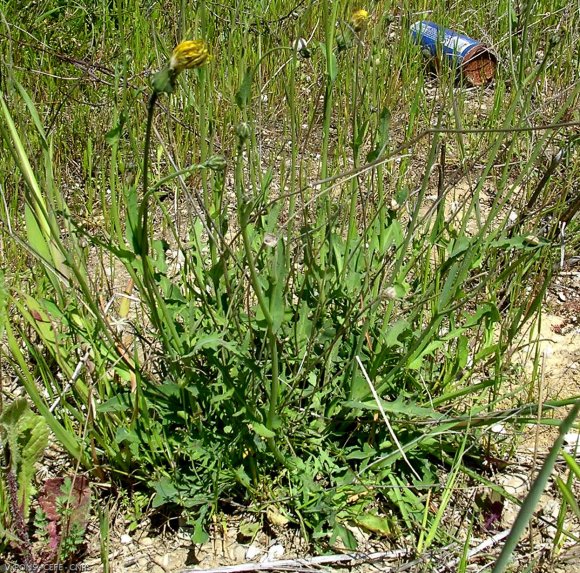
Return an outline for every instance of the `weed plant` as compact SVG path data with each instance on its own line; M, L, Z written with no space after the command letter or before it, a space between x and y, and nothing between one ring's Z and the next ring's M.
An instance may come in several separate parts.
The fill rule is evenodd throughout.
M543 0L520 7L510 1L414 5L369 2L367 24L351 23L352 3L338 2L159 3L124 0L80 3L42 0L26 11L2 2L1 208L3 377L16 380L68 454L93 478L140 492L138 512L163 506L185 514L197 543L207 539L206 523L214 513L241 503L257 515L292 521L313 543L356 547L352 524L384 537L410 539L419 550L451 542L461 524L445 524L444 514L463 473L478 477L483 461L497 454L488 429L501 420L519 426L539 417L533 383L515 372L510 355L541 314L541 306L565 244L565 259L577 254L579 7L566 1ZM444 66L434 79L407 31L421 17L464 30L496 50L500 64L494 84L486 89L468 89ZM213 57L206 66L180 74L173 94L158 97L148 139L145 128L151 75L165 66L174 45L185 38L204 38ZM553 423L553 412L578 400L542 403L540 422Z

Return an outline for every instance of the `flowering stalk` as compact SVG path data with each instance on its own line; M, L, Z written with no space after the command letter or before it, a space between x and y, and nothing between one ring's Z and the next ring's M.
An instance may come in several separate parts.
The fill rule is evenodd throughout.
M356 46L353 84L352 89L352 140L353 160L354 168L358 167L360 146L363 142L359 140L358 106L359 84L359 67L361 56L362 41L357 41ZM345 251L350 258L350 245L354 239L356 234L356 220L357 194L356 190L357 184L357 180L353 178L352 183L351 201L349 213L349 219ZM366 29L368 22L368 12L362 8L354 11L351 17L351 24L356 34L362 35ZM343 267L343 277L345 276L348 266L346 263Z
M211 59L206 45L203 40L188 40L180 43L173 51L167 67L158 72L153 76L152 83L153 91L148 102L146 132L144 146L143 175L143 196L138 220L140 227L138 231L137 246L138 253L143 257L148 256L148 239L147 235L148 219L148 173L152 124L155 106L159 95L163 93L170 94L175 91L177 77L183 70L200 67Z
M139 211L135 244L135 251L141 258L142 263L143 283L149 299L149 305L152 314L151 319L163 338L166 347L176 347L179 351L179 337L172 320L161 321L158 309L168 318L168 312L153 279L151 263L148 257L149 248L148 229L148 203L150 192L148 174L152 125L155 107L159 95L163 93L170 94L174 92L178 75L184 70L198 67L209 61L210 57L205 42L201 40L183 41L174 49L167 67L158 72L153 76L152 83L153 90L148 102L143 164L143 195Z

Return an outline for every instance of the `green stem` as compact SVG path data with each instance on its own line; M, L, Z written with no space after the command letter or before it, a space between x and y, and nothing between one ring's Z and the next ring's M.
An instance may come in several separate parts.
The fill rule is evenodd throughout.
M138 219L141 228L138 231L138 254L145 258L148 254L148 238L147 234L148 226L148 178L149 166L150 144L153 118L155 106L158 98L158 93L154 90L149 99L147 109L147 121L144 147L143 170L143 195Z
M352 140L351 145L353 153L353 165L355 169L358 167L359 149L360 142L357 141L359 128L357 118L358 103L359 75L360 47L362 45L357 37L357 42L355 58L353 86L352 87L352 96L353 100L352 105ZM346 262L350 260L350 246L356 235L357 231L357 211L358 197L357 188L358 178L352 178L348 225L346 242L345 246L345 263L343 267L342 276L345 277L347 270L349 266Z
M528 46L528 33L529 21L534 0L527 0L524 15L522 35L520 51L519 67L518 72L518 87L521 88L524 82L525 68L525 53Z
M236 194L238 205L238 214L244 251L250 275L250 282L267 325L267 331L266 335L269 343L271 359L271 379L268 390L269 404L266 426L270 431L273 426L279 400L279 363L276 337L273 327L273 321L265 295L259 281L254 258L251 247L251 242L248 232L248 207L242 191L243 169L242 141L240 141L236 166L235 183ZM279 462L287 466L287 461L278 448L274 438L268 438L267 443L269 448Z
M149 99L147 109L147 120L144 146L143 169L143 193L138 218L137 241L136 250L142 261L143 281L148 301L152 322L162 337L166 349L180 350L180 340L173 321L170 317L164 301L154 282L149 253L148 223L149 183L149 161L152 126L155 107L159 94L155 89ZM163 313L163 321L158 309Z
M324 101L323 140L321 158L321 178L325 180L328 176L328 154L330 138L330 127L332 114L333 100L332 95L336 72L336 59L333 51L335 24L337 17L338 6L339 2L334 2L330 16L330 18L326 7L323 11L323 22L325 30L326 66L326 83ZM330 205L327 195L325 200L328 219L330 221ZM325 191L326 184L321 187L321 191Z

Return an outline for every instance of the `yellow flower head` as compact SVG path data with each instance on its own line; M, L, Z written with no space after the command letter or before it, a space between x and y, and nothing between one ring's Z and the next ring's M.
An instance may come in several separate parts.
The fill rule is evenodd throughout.
M178 74L185 69L197 68L206 63L211 57L208 51L205 41L201 40L187 40L178 44L173 51L169 63L169 69L175 73Z
M353 12L351 19L351 23L356 33L360 32L365 29L368 22L369 17L369 13L364 9L358 9Z

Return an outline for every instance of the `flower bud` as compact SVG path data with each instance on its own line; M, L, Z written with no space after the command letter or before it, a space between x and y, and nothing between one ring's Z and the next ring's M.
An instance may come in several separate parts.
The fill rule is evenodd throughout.
M239 143L242 144L250 137L250 129L249 125L245 122L240 122L236 127L236 134L239 140Z
M206 160L205 164L204 162L205 167L214 171L224 171L226 167L227 162L224 156L220 155L214 155Z

